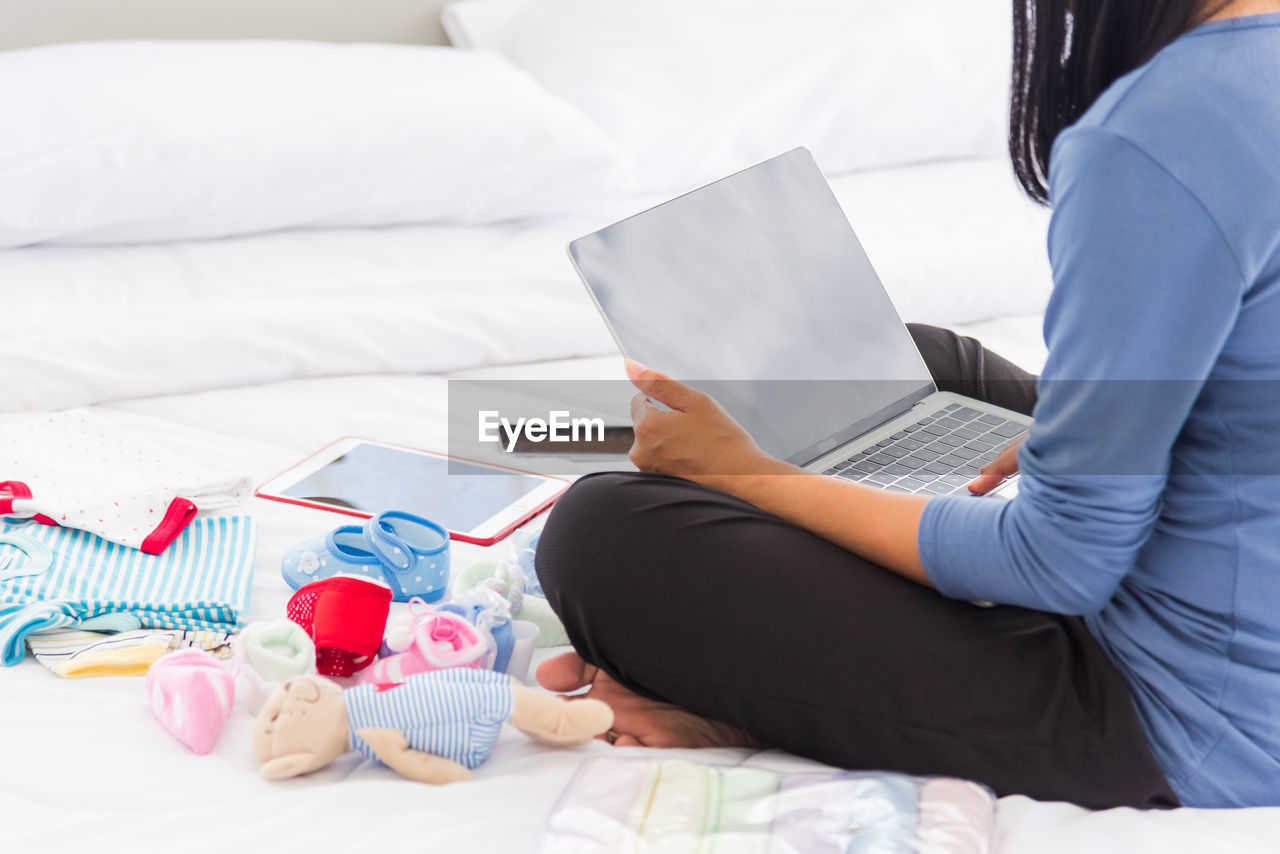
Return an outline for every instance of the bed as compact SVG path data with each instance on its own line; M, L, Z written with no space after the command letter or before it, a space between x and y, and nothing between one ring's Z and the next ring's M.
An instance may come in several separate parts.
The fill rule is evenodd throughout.
M217 199L202 185L195 207L169 213L164 229L142 218L54 223L61 233L30 240L31 220L0 216L12 247L0 252L0 296L6 332L0 339L0 417L84 407L125 430L214 469L243 472L259 483L337 437L351 434L424 448L446 447L448 384L457 379L618 379L622 368L613 343L563 254L566 241L678 192L754 151L750 146L679 164L668 150L636 164L615 193L575 199L562 179L565 163L539 162L552 176L545 185L521 187L520 197L557 198L547 209L485 212L469 202L444 213L389 206L313 216L329 200L317 197L305 222L270 219L210 217ZM277 784L259 778L249 747L250 716L233 715L213 752L201 758L182 749L152 718L138 678L60 680L29 658L0 673L0 730L9 735L0 777L0 850L24 850L532 851L547 813L584 758L615 752L600 742L572 752L541 748L509 730L471 783L427 789L350 755L308 777ZM1051 282L1043 248L1048 215L1021 199L1005 162L978 128L953 145L956 157L919 152L885 163L893 138L867 144L852 161L830 169L831 184L905 320L950 325L1035 371L1045 358L1039 325ZM167 4L152 0L108 3L0 1L0 49L100 38L255 38L443 44L439 2L357 4L288 2ZM1005 854L1073 852L1237 852L1274 850L1280 810L1099 812L1010 796L999 803L995 850ZM290 593L278 571L286 547L338 524L331 514L252 498L245 507L260 527L248 622L280 616ZM537 68L539 21L513 32L509 0L468 0L452 34L482 52L504 52ZM688 753L689 758L781 770L816 767L784 753L724 750ZM456 545L455 567L486 554L480 547ZM608 163L591 161L589 175L611 180ZM529 78L541 86L556 77L545 69ZM575 151L571 167L599 153Z

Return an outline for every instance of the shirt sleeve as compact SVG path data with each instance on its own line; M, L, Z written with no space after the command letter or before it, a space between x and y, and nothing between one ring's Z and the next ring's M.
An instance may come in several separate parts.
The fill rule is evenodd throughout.
M1103 129L1077 129L1064 133L1053 151L1050 183L1055 203L1048 244L1056 285L1044 320L1049 356L1039 383L1035 422L1018 456L1022 477L1013 500L957 496L934 499L927 506L920 524L919 549L927 574L943 595L1080 615L1096 613L1108 603L1154 528L1176 441L1235 323L1246 284L1235 256L1211 215L1181 182L1130 142Z

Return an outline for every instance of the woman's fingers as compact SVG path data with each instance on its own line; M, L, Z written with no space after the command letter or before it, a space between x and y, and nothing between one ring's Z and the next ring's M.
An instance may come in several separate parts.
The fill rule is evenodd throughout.
M625 366L628 377L634 386L647 397L677 411L686 411L703 399L704 395L694 389L659 372L653 370L633 360L628 359Z
M659 411L651 404L646 396L641 393L633 396L630 403L630 412L632 419L632 424L637 425L648 415Z
M985 495L997 487L1007 478L1018 472L1019 468L1017 452L1022 440L1010 445L993 461L980 469L981 474L967 485L972 494Z
M1005 475L983 473L969 483L968 488L971 493L978 495L984 495L990 492L1001 484L1005 479Z

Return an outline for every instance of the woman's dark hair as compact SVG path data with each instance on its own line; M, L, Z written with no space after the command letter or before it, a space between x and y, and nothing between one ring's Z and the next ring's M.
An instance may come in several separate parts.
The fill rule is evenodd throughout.
M1229 5L1230 0L1206 4L1205 0L1014 0L1014 61L1009 144L1017 177L1029 196L1047 205L1049 157L1054 141L1062 131L1076 122L1104 91L1119 78L1147 62L1187 30Z

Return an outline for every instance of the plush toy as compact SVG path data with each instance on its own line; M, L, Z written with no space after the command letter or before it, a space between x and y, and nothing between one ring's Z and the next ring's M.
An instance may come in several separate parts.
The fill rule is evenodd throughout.
M487 760L504 722L509 722L534 740L550 746L565 747L583 745L612 726L614 714L606 704L592 699L571 700L525 687L506 674L474 669L448 669L417 674L394 686L366 684L345 690L321 676L294 676L274 692L256 720L253 747L265 778L282 779L318 770L349 750L357 750L414 780L430 783L446 783L469 779L471 770Z

